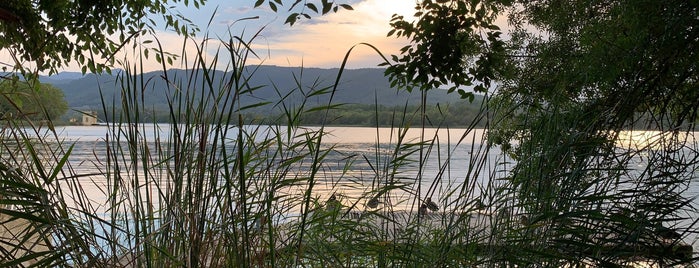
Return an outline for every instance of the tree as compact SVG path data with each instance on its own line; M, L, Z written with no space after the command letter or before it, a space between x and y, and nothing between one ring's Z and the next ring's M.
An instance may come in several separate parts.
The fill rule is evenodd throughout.
M34 89L37 85L33 84L31 85L25 82L13 81L6 81L0 82L0 111L3 119L16 118L27 118L33 120L52 120L57 118L64 114L68 109L68 105L61 90L49 84L44 84L38 85L38 89Z
M395 55L392 57L395 64L388 66L386 72L393 84L405 87L409 90L415 87L425 90L451 84L449 92L457 90L462 97L473 100L473 94L463 90L461 86L472 86L476 92L484 92L491 86L491 82L498 76L503 64L504 43L500 38L499 27L494 24L502 5L490 3L490 1L438 1L427 0L418 3L416 7L418 22L407 22L403 16L394 15L391 21L392 30L387 34L390 36L405 37L411 40L411 44L402 48L400 57Z
M18 1L3 1L0 5L3 14L0 18L0 33L3 37L0 43L0 49L9 49L15 57L14 68L19 70L24 62L34 62L37 70L55 72L72 60L84 67L82 71L100 72L108 68L108 63L112 62L114 54L127 42L147 33L154 24L147 16L158 14L163 16L167 27L172 27L178 32L186 35L196 30L196 26L189 24L187 18L172 12L165 1L136 0L120 1L107 1L31 0L20 0ZM203 4L203 0L192 0L192 4L196 6ZM181 1L175 0L174 4Z
M417 22L409 22L394 16L394 33L412 40L388 71L395 81L417 81L426 89L451 83L458 87L482 82L475 90L484 92L497 81L490 106L497 109L497 115L490 123L489 141L504 148L517 162L508 177L518 208L537 224L527 226L528 239L519 238L544 263L559 259L574 261L581 259L603 265L638 254L638 248L656 251L643 253L646 257L690 263L686 246L681 253L662 241L658 231L670 225L675 233L686 234L696 221L696 210L691 207L687 192L694 183L694 172L699 164L693 141L686 138L695 128L699 103L699 22L696 18L699 6L696 1L609 0L465 1L439 1L423 0L418 5ZM645 143L624 144L622 136L634 131L657 130ZM497 16L508 16L513 29L506 39L492 23ZM613 247L615 256L603 254Z
M83 72L97 72L108 71L114 60L114 55L128 43L134 41L140 36L154 33L155 21L151 16L160 16L165 23L165 27L170 28L184 36L193 35L200 29L187 18L177 12L172 6L181 3L198 7L204 4L207 0L120 0L98 1L44 0L16 0L0 2L0 50L7 49L14 56L13 69L23 71L25 63L30 62L36 64L36 71L47 71L54 73L73 60L83 67ZM287 23L292 24L300 18L310 18L308 9L320 15L338 11L338 7L352 9L349 5L330 2L326 0L308 1L295 0L288 10L293 11L287 19ZM267 0L269 7L276 12L283 3L283 0ZM262 5L265 0L256 0L255 7Z

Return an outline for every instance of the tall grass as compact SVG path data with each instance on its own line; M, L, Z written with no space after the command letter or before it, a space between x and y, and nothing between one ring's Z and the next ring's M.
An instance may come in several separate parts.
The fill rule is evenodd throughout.
M424 140L410 142L402 140L408 127L396 129L397 140L388 156L383 153L383 148L377 144L374 162L367 157L346 157L345 171L350 170L353 161L365 161L374 168L375 190L359 196L343 196L340 189L326 185L327 157L335 152L332 144L322 143L326 134L324 126L312 129L299 126L300 118L307 112L324 112L338 107L331 101L336 85L302 85L303 73L296 74L295 94L301 94L305 100L324 94L330 95L327 105L311 106L305 101L290 107L284 100L291 96L282 88L290 85L269 85L278 89L280 101L271 103L264 102L243 107L239 101L261 89L248 83L257 68L246 65L250 43L224 43L225 49L206 64L202 54L208 43L200 43L200 54L194 56L187 77L176 77L164 71L163 76L170 88L150 88L142 76L125 73L119 78L124 90L122 94L122 114L113 117L127 121L112 123L107 141L109 157L107 173L110 221L104 225L108 246L97 249L108 249L106 265L215 267L250 266L344 266L376 263L374 255L381 254L382 263L409 263L425 258L414 253L412 246L423 239L416 209L404 213L407 219L397 219L401 214L389 213L392 206L383 206L383 210L361 213L366 197L380 196L385 204L392 204L392 192L414 193L407 201L415 209L421 199L422 172L399 182L397 175L414 154L428 156L430 144ZM139 117L144 101L139 94L147 90L163 90L170 98L171 123L164 127L155 123L147 127L167 129L162 136L148 137ZM267 125L263 122L248 121L243 114L247 109L264 105L277 107L284 120L284 125ZM219 58L232 59L222 73L210 68L218 65ZM331 194L340 200L333 206L326 203ZM341 172L338 180L353 179ZM386 256L385 246L396 247ZM418 167L423 166L423 158L418 158ZM375 220L385 220L385 224L377 225ZM243 38L231 38L240 42Z
M696 153L690 160L682 150L655 150L653 145L640 149L602 143L583 146L577 139L561 145L560 134L569 118L550 117L530 132L515 134L528 137L514 147L520 153L506 154L485 140L508 136L475 129L476 123L499 124L522 112L521 106L510 103L501 107L487 95L479 115L458 140L445 139L431 130L456 131L426 115L425 91L422 106L416 110L397 109L388 136L376 125L377 141L367 153L347 153L326 140L332 134L325 125L311 128L299 125L305 113L327 114L330 110L343 108L332 100L345 65L332 82L324 84L320 78L306 85L303 71L293 74L295 85L252 85L257 67L246 62L256 54L250 50L257 33L250 38L235 35L225 41L204 37L195 55L181 55L184 72L163 71L159 77L144 77L141 62L126 63L116 82L123 91L113 102L104 96L105 114L112 114L108 130L91 162L75 163L69 160L75 148L75 141L63 141L54 128L8 122L2 134L3 161L0 165L2 226L19 225L12 237L2 236L1 267L24 265L70 267L375 267L403 266L436 267L548 266L619 265L639 257L652 257L660 264L681 242L675 237L667 248L650 229L663 224L682 231L685 239L697 223L692 201L685 196L696 171ZM168 96L169 123L147 123L148 100L145 93L152 91ZM246 116L247 111L262 108L279 112L278 122L260 122ZM273 88L279 98L245 105L244 99L255 98L256 91ZM551 158L578 163L569 168L548 165ZM646 169L629 168L637 159L649 159ZM619 152L611 157L600 157L599 148ZM456 158L465 158L467 167L453 167ZM87 190L91 180L103 199L94 200L96 190ZM571 148L580 150L582 156L568 158ZM429 199L434 201L439 211L427 210ZM437 163L436 172L427 171L429 163ZM419 131L418 139L410 139L409 131ZM666 258L677 263L688 263L687 259ZM213 48L217 51L212 58L204 53ZM91 171L75 169L88 164ZM301 95L302 102L287 101ZM677 145L683 141L660 139ZM326 102L319 104L312 101L321 97ZM671 251L647 252L649 248Z

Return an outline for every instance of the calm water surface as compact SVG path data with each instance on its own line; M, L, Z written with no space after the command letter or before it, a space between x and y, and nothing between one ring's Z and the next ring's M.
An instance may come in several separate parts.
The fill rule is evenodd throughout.
M479 129L466 134L466 129L411 129L402 135L401 144L414 144L420 141L427 141L420 151L417 145L401 151L415 150L408 158L408 163L391 172L392 153L396 151L399 138L398 129L386 128L340 127L326 127L322 143L325 148L334 147L333 152L327 155L323 163L320 179L313 194L322 200L335 193L343 197L343 202L352 203L368 198L364 194L376 186L377 181L389 174L394 173L394 177L412 185L409 190L394 193L396 200L409 200L416 195L423 199L429 196L433 199L446 199L447 193L464 185L485 185L489 182L506 175L508 162L497 149L486 150L480 145L485 131ZM59 138L67 144L74 144L74 148L69 160L76 174L94 174L81 177L80 182L96 206L106 202L105 189L107 184L105 175L95 175L105 170L107 156L107 138L112 127L104 126L67 126L56 128ZM148 141L166 140L172 130L172 126L144 124L140 126L141 135ZM413 210L417 204L396 201L393 205L397 209ZM237 129L232 128L229 135L232 141L237 134ZM264 128L256 134L262 137L268 134ZM349 168L346 164L348 160L353 160ZM487 157L471 157L479 154ZM319 128L307 128L312 131Z
M508 168L513 163L496 148L486 149L482 144L485 132L481 128L465 134L466 129L411 129L401 136L397 129L387 128L341 127L325 127L327 134L323 138L323 145L326 149L333 145L334 151L326 156L321 169L321 175L313 195L322 200L335 193L345 198L344 202L363 204L368 197L364 194L375 188L377 181L392 173L394 177L404 181L412 186L406 191L394 193L397 199L408 200L417 195L421 198L445 199L447 205L452 200L448 193L466 186L467 189L497 185L499 178L506 176ZM73 152L69 159L76 174L96 174L105 170L106 158L106 140L109 135L110 126L68 126L57 128L59 138L74 146ZM625 148L646 149L655 150L651 145L660 137L660 132L646 131L620 133L617 146ZM80 177L80 182L95 204L103 203L107 200L104 191L106 180L104 175L92 175ZM402 139L401 144L417 143L422 140L429 143L406 158L411 161L392 172L391 161L396 158L391 156L396 150L400 135ZM139 127L141 134L147 141L166 140L173 126L144 124ZM694 134L686 137L689 147L684 149L690 154L695 154L698 150ZM413 210L417 205L409 202L395 202L398 209ZM638 171L642 173L646 166L644 158L648 154L639 154L637 159ZM260 127L257 133L261 138L270 133L271 129ZM238 130L232 127L227 138L234 140ZM686 194L696 197L699 192L693 186ZM347 161L352 159L352 165L346 166ZM480 190L471 192L476 196ZM410 150L402 147L402 152ZM307 128L312 131L319 128ZM421 148L416 146L410 149Z

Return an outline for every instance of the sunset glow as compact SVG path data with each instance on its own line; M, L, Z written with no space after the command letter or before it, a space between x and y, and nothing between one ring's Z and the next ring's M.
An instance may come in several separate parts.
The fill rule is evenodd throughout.
M201 31L195 39L186 40L188 45L183 49L184 38L175 34L170 30L160 29L156 36L165 51L179 55L184 51L190 57L196 53L195 42L201 44L203 35L210 38L206 50L206 58L211 58L221 46L217 39L227 40L231 34L247 40L260 29L264 28L252 43L252 47L261 58L250 57L248 64L259 64L283 66L297 66L331 68L338 68L349 49L360 43L368 43L376 47L387 57L398 52L399 48L407 44L408 40L385 36L390 30L389 22L393 14L408 16L414 13L415 2L408 0L376 0L348 1L354 10L343 10L323 16L316 15L310 20L301 20L293 26L282 24L288 14L281 7L278 12L273 12L264 6L256 9L251 8L255 1L243 0L210 0L198 10L192 7L181 7L176 10L200 27ZM352 51L347 64L347 68L357 68L376 67L383 59L372 49L366 46L358 46ZM155 61L152 52L149 59L144 59L143 66L144 71L162 70L162 65ZM131 64L137 62L134 51L125 50L115 57ZM1 51L0 62L6 66L13 65L13 60L7 51ZM169 68L186 68L189 64L176 61ZM76 63L63 69L66 71L79 71L80 67ZM258 19L240 20L257 15ZM220 59L222 69L227 60ZM154 38L144 36L141 41ZM125 68L119 64L115 68ZM21 63L27 67L31 64Z
M275 36L269 39L269 44L257 44L256 48L271 50L270 58L263 59L265 64L285 66L298 66L302 64L306 66L331 68L339 66L348 50L353 46L362 42L374 45L385 55L396 54L399 48L407 44L406 40L386 36L390 29L389 22L393 14L408 15L412 13L413 6L412 2L403 0L369 0L352 5L355 11L345 11L323 17L318 17L308 21L304 21L292 27L284 26L289 33L279 36ZM348 66L355 68L364 67L374 67L382 61L381 57L370 48L364 46L353 49Z

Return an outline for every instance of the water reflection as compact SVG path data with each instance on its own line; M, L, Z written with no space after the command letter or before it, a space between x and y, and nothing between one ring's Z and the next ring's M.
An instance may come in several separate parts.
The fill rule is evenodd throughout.
M612 136L616 136L615 145L620 148L638 151L647 150L674 149L678 146L683 146L689 144L695 144L696 140L693 132L677 132L663 131L641 130L629 130L625 131L621 131L616 134L611 132Z
M482 143L485 132L481 128L467 133L465 129L410 129L406 131L393 128L326 127L321 148L327 149L332 148L323 158L312 194L320 200L324 200L334 193L342 197L342 202L363 209L363 205L374 195L370 192L389 180L404 186L403 191L391 191L394 209L403 210L417 210L415 202L404 202L418 195L418 200L430 197L448 204L459 196L459 189L465 186L472 199L482 193L473 190L474 187L497 186L498 179L506 176L512 161L503 155L496 147L486 149ZM57 128L57 139L63 142L64 146L73 145L73 150L69 158L72 174L79 178L80 184L96 206L103 207L107 201L109 181L106 175L108 146L127 146L124 141L112 142L114 132L123 131L122 135L129 135L126 131L110 126L68 126ZM654 150L667 149L670 142L683 145L675 155L678 159L697 151L693 133L671 133L655 131L621 131L614 145L621 150L639 151L627 160L631 168L624 172L629 187L633 187L637 179L647 174L649 159L660 157ZM173 162L170 156L174 153L158 150L170 150L169 143L174 142L173 132L188 130L186 126L142 124L137 126L138 136L151 150L151 154L165 153L167 159L155 160ZM304 128L293 134L285 133L287 127L246 126L245 133L254 133L253 140L263 142L278 134L283 139L300 140L308 137L304 134L320 131L318 127ZM229 127L217 136L211 130L207 139L209 147L214 141L229 154L234 155L238 130L234 127ZM158 187L169 188L167 179L171 165L161 163L152 167L152 173L163 179ZM312 166L312 160L306 159L286 176L290 178L308 176ZM305 185L287 188L289 194L301 195L305 190ZM141 190L157 196L157 189L140 186ZM118 161L125 163L131 161L131 156L125 152ZM142 171L135 180L146 181ZM691 188L685 194L696 195L697 191ZM284 161L281 156L274 156L280 159L268 160L280 162ZM448 194L457 190L453 197ZM127 152L129 148L119 148ZM152 155L156 158L163 155Z
M347 206L352 204L361 209L369 197L365 195L390 179L396 184L405 185L404 190L391 192L393 210L417 210L416 203L407 201L418 195L423 199L430 195L434 200L443 199L448 203L457 196L445 198L448 193L460 188L464 183L482 185L506 175L505 171L496 167L507 161L497 149L482 151L481 140L484 134L484 130L476 130L468 133L463 129L410 129L406 131L389 128L335 127L325 127L321 147L325 149L333 148L324 156L313 193L319 200L325 200L335 192ZM186 131L186 126L143 124L125 131L111 126L69 126L57 128L57 139L64 142L64 146L74 145L69 159L73 173L79 176L80 184L97 207L104 208L110 184L106 175L107 167L108 147L129 146L123 141L114 143L114 132L121 131L123 136L132 135L126 131L138 131L138 137L148 145L151 154L164 153L160 149L170 147L161 144L174 142L173 131ZM230 154L235 152L238 128L231 127L217 136L210 132L208 139L209 146L215 141ZM287 129L261 126L250 126L245 129L248 133L254 133L256 141L265 141ZM312 161L306 160L286 177L306 177L312 166ZM314 127L302 129L292 137L281 137L299 140L306 138L305 133L315 133L321 128ZM168 165L160 163L160 168L154 166L153 174L166 178ZM288 188L290 194L303 194L305 185ZM488 155L483 162L475 162L471 155L481 153ZM140 187L141 191L157 197L157 190L150 187ZM124 152L117 161L124 163L131 161L131 156ZM164 189L169 187L168 182L162 180L157 187ZM138 181L146 181L144 172L140 171ZM128 148L119 148L127 152ZM163 156L151 155L156 158Z

